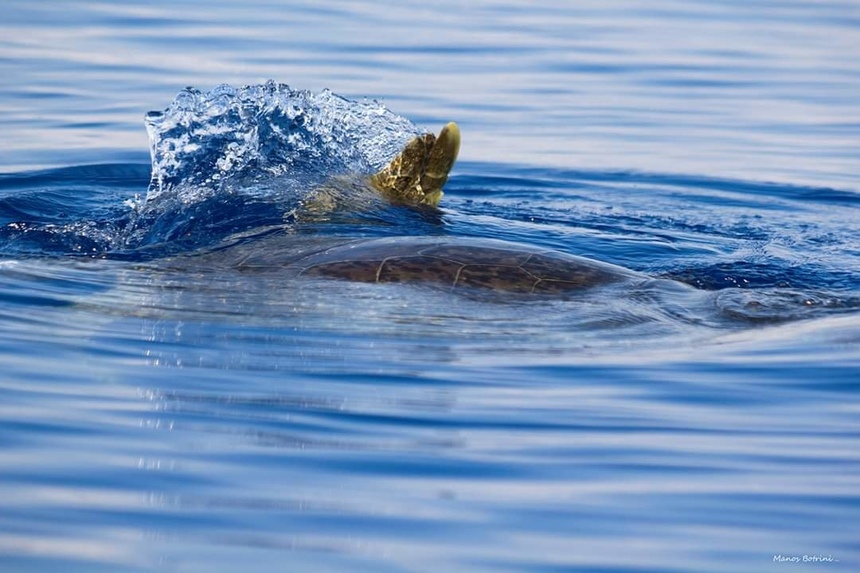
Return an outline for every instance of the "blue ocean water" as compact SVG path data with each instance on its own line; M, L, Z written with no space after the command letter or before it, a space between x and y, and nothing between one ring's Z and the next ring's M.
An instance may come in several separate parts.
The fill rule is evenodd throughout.
M0 536L0 571L596 571L600 572L855 571L860 567L860 259L860 10L854 2L505 2L243 2L8 2L0 26ZM380 285L296 278L276 264L285 251L331 233L353 237L430 236L503 240L589 257L654 277L631 288L602 288L568 298L459 296L425 285ZM372 207L305 222L296 218L304 193L342 171L372 172L417 131L435 131L451 119L463 128L462 151L438 211ZM238 268L249 256L272 264L251 273Z

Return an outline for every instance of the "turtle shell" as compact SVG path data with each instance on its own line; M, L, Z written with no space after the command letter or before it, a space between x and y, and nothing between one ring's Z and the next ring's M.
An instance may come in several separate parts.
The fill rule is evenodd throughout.
M300 259L293 263L301 275L336 278L355 281L385 283L415 282L432 283L456 289L469 287L520 293L554 293L574 291L636 277L635 273L624 268L576 256L500 241L476 239L449 239L399 237L395 238L362 240L336 246Z

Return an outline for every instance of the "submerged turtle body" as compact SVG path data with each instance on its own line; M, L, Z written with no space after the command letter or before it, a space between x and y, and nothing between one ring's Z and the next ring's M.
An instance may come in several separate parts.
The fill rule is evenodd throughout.
M300 275L335 278L362 282L385 283L418 282L429 283L455 290L460 289L478 288L517 293L564 293L641 277L623 268L583 258L502 241L460 238L402 237L380 239L360 240L338 245L304 257L290 264Z
M310 236L299 233L275 236L233 251L233 266L245 271L287 270L293 276L323 277L373 283L430 283L454 290L482 289L516 293L566 293L643 277L624 268L562 253L503 241L466 238L409 236L373 239L358 239L333 236ZM427 134L414 138L382 171L363 179L335 179L312 193L297 221L329 220L333 210L361 209L368 196L394 204L419 207L436 207L442 195L442 189L459 151L460 133L456 124L448 123L437 136Z

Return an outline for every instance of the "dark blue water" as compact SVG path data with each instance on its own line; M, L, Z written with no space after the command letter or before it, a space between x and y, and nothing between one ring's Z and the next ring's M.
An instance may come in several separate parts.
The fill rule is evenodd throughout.
M0 482L0 571L568 571L597 572L856 571L860 566L860 47L860 10L852 2L505 3L371 3L27 2L7 1L0 29ZM565 298L454 295L429 285L362 284L295 277L276 264L285 251L329 235L356 237L421 236L498 239L589 257L654 277L634 285L602 288ZM438 212L374 205L309 219L301 214L304 194L343 172L373 172L415 132L436 131L448 120L459 121L464 145ZM247 257L273 264L242 272Z

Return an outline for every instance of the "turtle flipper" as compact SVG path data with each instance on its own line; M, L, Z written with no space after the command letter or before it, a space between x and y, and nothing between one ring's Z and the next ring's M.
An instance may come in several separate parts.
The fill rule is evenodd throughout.
M442 188L448 179L448 175L457 157L460 144L460 131L456 123L452 122L443 127L438 137L428 133L414 138L404 147L402 152L383 169L371 177L371 184L392 202L412 205L424 205L437 206L442 196Z

